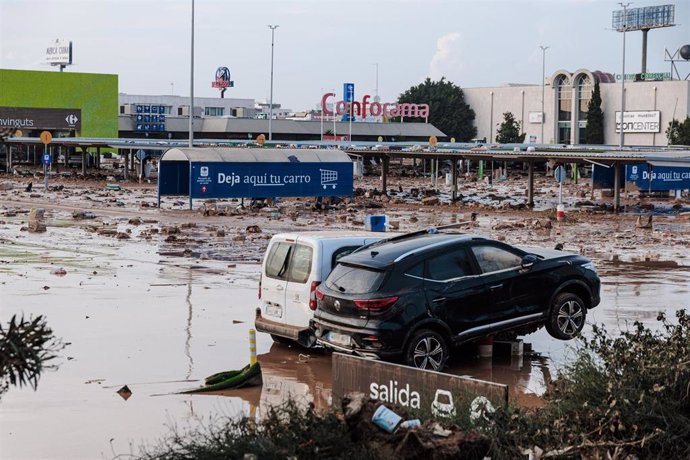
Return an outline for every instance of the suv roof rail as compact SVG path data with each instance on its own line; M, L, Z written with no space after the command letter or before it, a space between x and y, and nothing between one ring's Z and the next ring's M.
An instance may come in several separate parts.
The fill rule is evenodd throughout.
M424 229L406 233L401 235L373 242L363 246L352 252L358 252L390 242L395 242L418 236L425 234L434 234L439 233L439 230L443 230L455 228L462 226L469 225L474 221L470 220L436 227L428 227Z

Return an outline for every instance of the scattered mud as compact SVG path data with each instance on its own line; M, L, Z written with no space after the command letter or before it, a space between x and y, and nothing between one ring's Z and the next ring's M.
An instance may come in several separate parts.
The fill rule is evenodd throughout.
M3 321L15 313L44 314L57 335L68 343L58 371L44 374L37 391L11 388L0 403L1 456L9 458L95 458L136 451L136 447L167 432L166 424L196 424L212 413L261 415L267 408L290 397L323 409L332 403L329 353L276 344L265 334L258 334L257 346L264 375L264 387L207 395L178 395L179 391L197 386L204 377L219 371L244 367L248 358L248 331L253 325L261 257L272 234L286 230L362 229L366 214L387 214L395 230L402 231L473 220L470 230L515 244L553 247L561 243L566 250L586 255L596 262L603 282L601 305L589 313L588 322L604 323L611 331L626 329L635 319L654 326L657 313L687 307L690 296L690 219L686 213L688 202L640 199L636 194L625 195L623 200L637 211L616 215L602 211L607 207L585 182L564 187L570 205L565 222L555 222L547 209L555 207L558 189L551 179L540 177L535 188L542 211L519 210L525 187L524 174L490 184L469 179L460 183L463 200L450 205L445 183L436 192L428 178L403 176L390 179L396 194L380 195L375 177L357 181L357 197L325 204L322 210L310 199L282 200L260 208L230 200L198 201L191 212L185 199L165 198L158 209L154 185L121 182L121 191L104 189L112 180L83 180L70 176L51 179L52 190L24 191L28 177L0 176L0 317ZM448 372L510 384L512 400L524 405L539 405L539 398L558 368L574 355L573 343L556 341L542 330L523 338L533 350L521 357L500 356L481 360L473 347L464 347L451 362ZM28 232L29 210L41 208L46 232ZM651 228L637 227L641 206L655 211ZM438 205L423 205L419 197L440 197ZM116 392L126 386L130 393L126 399Z

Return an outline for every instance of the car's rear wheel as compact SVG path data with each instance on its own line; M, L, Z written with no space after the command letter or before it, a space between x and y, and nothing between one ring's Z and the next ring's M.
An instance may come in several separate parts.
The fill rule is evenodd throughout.
M586 308L584 303L580 297L572 293L561 293L553 301L546 324L546 328L550 335L561 340L568 340L572 339L578 335L584 327L586 315Z
M421 369L425 369L439 371L443 369L448 358L448 347L445 340L442 335L432 330L424 329L415 333L407 345L405 353L405 361L407 365Z

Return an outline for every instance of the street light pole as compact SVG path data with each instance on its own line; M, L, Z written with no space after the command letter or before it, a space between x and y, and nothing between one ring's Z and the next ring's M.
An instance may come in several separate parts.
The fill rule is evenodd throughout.
M191 54L190 77L190 96L189 119L189 147L192 148L193 146L193 118L194 96L194 0L192 0L191 25Z
M621 87L621 101L620 124L620 143L619 147L622 148L624 145L624 123L625 101L625 57L626 41L627 19L627 8L631 3L625 3L620 2L619 5L623 6L623 49L622 64Z
M541 138L540 140L542 144L545 144L544 139L544 131L545 115L544 111L545 103L545 52L550 47L546 46L539 46L542 51L543 58L542 61L542 86L541 109L542 114L541 127Z
M273 107L273 72L274 50L274 37L275 29L279 27L278 25L267 25L271 30L271 60L270 83L270 96L269 119L269 141L272 140L272 129Z

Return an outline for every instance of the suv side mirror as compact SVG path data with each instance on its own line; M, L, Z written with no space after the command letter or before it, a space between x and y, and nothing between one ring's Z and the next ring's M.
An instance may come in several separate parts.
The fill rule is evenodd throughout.
M540 260L539 259L536 255L532 254L527 254L522 258L521 262L521 266L523 269L527 269L531 267L536 263Z

